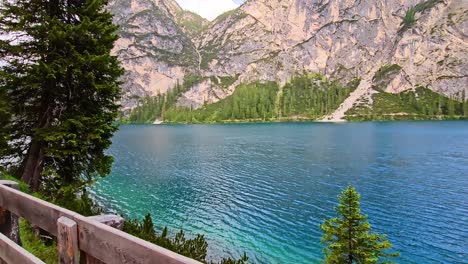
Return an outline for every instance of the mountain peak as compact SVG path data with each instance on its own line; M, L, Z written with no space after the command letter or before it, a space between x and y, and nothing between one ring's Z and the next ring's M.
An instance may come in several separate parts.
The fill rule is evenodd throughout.
M213 21L217 17L222 14L228 11L238 8L240 4L235 1L231 0L177 0L183 9L193 12L210 21Z
M293 77L304 72L319 73L345 84L355 78L369 78L369 90L376 85L371 78L384 66L393 65L399 70L390 73L383 90L395 93L425 85L434 91L451 96L465 89L468 77L464 74L468 59L466 27L468 20L467 9L462 0L392 0L376 2L372 0L341 1L337 0L322 1L312 0L249 0L236 9L225 13L210 22L191 12L185 11L173 0L131 0L126 2L127 8L112 9L117 19L125 18L127 22L121 24L121 36L116 51L128 72L126 76L128 93L142 96L164 93L187 76L199 76L202 81L182 96L186 104L196 108L207 102L215 102L229 96L239 84L257 81L274 81L284 84ZM151 13L141 11L142 6L152 9ZM224 83L222 77L229 81Z

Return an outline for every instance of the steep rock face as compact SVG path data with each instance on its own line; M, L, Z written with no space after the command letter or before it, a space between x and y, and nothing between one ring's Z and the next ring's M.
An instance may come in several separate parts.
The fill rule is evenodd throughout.
M126 71L123 88L124 92L123 105L130 108L135 106L135 97L164 93L178 82L182 81L185 74L197 64L198 56L191 41L176 23L176 16L184 11L173 0L112 0L107 8L115 15L114 20L120 27L119 32L120 38L116 43L113 53L117 55Z
M417 84L428 86L433 90L440 93L451 96L457 96L458 93L464 90L468 93L468 9L467 2L462 0L453 0L436 6L421 15L416 25L404 33L401 39L397 44L391 60L394 63L402 66L402 73L393 80L387 88L388 91L395 92L400 92L405 89Z
M388 84L387 91L398 92L412 88L417 85L428 86L435 91L448 95L454 95L467 88L467 39L466 30L468 21L467 6L462 0L429 1L411 0L284 0L280 1L264 0L253 0L247 2L238 9L216 19L210 29L195 42L203 55L202 69L205 76L229 76L239 74L239 81L248 82L255 80L274 80L284 83L292 77L304 71L319 72L336 79L340 79L344 83L357 76L362 78L371 77L379 67L388 64L397 64L402 66L401 72ZM415 8L415 23L407 27L402 22L410 8ZM235 84L228 90L233 91Z
M121 27L121 37L115 49L127 70L124 87L128 95L152 95L165 92L189 73L204 76L204 81L182 95L178 102L179 106L199 107L205 103L212 103L229 96L241 82L250 82L258 80L274 80L283 84L293 77L305 71L321 73L345 83L355 77L360 77L366 81L353 100L347 100L348 104L342 111L356 103L363 97L369 98L373 92L374 76L385 65L399 65L399 70L390 74L383 90L396 93L422 85L449 96L458 95L464 89L468 95L468 36L468 8L465 0L250 0L237 9L223 14L210 23L195 14L182 10L174 0L113 0L109 8L116 16L116 21ZM225 88L210 80L234 76L235 80Z

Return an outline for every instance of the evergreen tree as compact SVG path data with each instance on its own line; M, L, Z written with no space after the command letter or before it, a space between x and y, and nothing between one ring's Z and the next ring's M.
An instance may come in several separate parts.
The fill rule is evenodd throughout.
M454 116L455 114L455 109L454 100L450 98L449 100L448 98L448 115L450 116Z
M463 114L465 118L468 118L468 99L466 93L465 89L464 91L463 89L462 96L463 110Z
M377 263L390 263L389 258L399 255L396 253L390 254L385 251L391 248L391 244L386 240L386 236L370 232L371 227L367 220L367 216L362 215L360 211L360 196L356 191L354 187L349 186L339 197L339 205L335 209L339 217L326 220L320 227L324 232L321 242L328 246L324 249L325 259L325 263L332 263L341 264L346 263L350 264L355 263L364 263L368 264Z
M123 72L116 57L109 55L118 37L115 33L117 28L112 22L112 15L105 10L106 0L51 0L47 1L35 0L23 0L11 1L3 0L0 9L0 23L1 33L19 37L0 42L0 52L8 63L0 70L4 80L1 84L11 101L14 118L11 132L15 153L20 161L17 174L34 190L38 190L42 182L57 187L70 185L79 186L91 180L97 175L104 176L109 173L112 159L103 152L111 145L112 134L118 128L112 123L118 114L120 92L118 79Z
M10 118L9 109L6 97L3 95L1 89L0 92L0 157L1 157L7 152L8 144L8 126Z

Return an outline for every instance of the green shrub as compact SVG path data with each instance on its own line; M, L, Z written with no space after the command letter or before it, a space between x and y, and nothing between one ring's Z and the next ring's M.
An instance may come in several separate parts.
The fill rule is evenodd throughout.
M416 15L417 13L421 13L432 8L438 4L440 3L444 3L444 1L442 0L428 0L419 3L413 7L408 8L408 9L401 23L400 33L410 28L417 22Z
M400 71L402 67L396 64L385 64L387 65L383 65L375 74L373 78L374 83L375 82L379 82L386 79L387 77L393 73L398 72Z
M160 234L156 233L154 225L150 214L147 214L143 220L141 221L135 219L124 222L124 231L130 234L152 243L168 249L172 251L204 263L210 263L214 264L216 262L206 262L208 242L207 244L204 236L199 234L191 239L187 239L184 232L182 230L176 234L174 238L169 238L167 227L163 228ZM221 261L220 264L245 264L249 260L245 253L240 259L236 259L226 258Z
M414 7L409 7L400 25L401 26L400 31L401 32L405 31L407 29L411 28L416 22L417 21L415 15L416 15L416 11Z

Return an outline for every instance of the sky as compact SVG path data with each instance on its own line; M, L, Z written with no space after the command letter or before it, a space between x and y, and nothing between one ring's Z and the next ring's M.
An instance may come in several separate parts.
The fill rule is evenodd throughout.
M245 1L243 0L176 0L182 8L196 13L205 18L209 20L214 20L216 17L225 12L236 8Z

